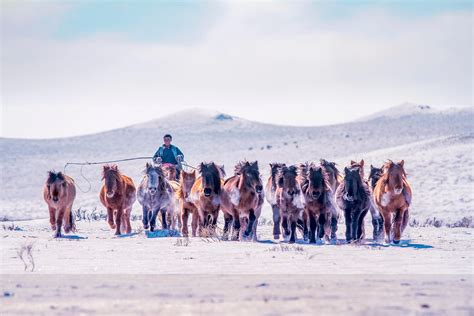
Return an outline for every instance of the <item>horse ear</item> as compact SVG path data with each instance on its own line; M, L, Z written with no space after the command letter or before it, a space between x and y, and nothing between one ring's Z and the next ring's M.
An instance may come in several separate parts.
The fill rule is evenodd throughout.
M348 174L349 172L349 168L345 167L344 170L345 174Z
M361 167L363 168L364 166L364 162L363 158L360 162Z
M64 176L65 175L61 172L58 172L57 174L57 178L62 181L65 179Z
M357 163L353 160L351 160L350 163L350 165L353 165Z
M397 163L397 164L402 167L404 166L404 160L402 160Z

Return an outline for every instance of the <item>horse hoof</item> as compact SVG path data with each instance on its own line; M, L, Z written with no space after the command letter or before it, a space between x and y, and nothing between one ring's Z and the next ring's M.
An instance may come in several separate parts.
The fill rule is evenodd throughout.
M400 240L393 240L393 243L398 245L400 242Z
M144 225L144 229L147 229L145 230L149 229L149 225Z
M109 223L110 228L112 229L116 229L116 225L115 224L111 224Z
M52 231L56 231L57 227L56 225L52 225L51 227Z
M274 240L279 240L280 238L280 236L278 235L274 235Z
M314 239L310 239L309 242L309 244L316 244L316 240Z
M54 238L61 238L62 236L62 234L58 232L57 231L54 235Z
M295 240L294 239L290 239L289 242L289 244L294 244L295 242Z

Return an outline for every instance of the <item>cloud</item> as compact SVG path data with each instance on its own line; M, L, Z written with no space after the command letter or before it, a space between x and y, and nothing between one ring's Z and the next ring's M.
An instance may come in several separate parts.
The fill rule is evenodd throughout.
M311 2L292 3L288 2L228 2L226 9L215 21L212 28L203 29L198 41L176 43L167 41L135 41L119 33L109 32L94 33L66 40L48 36L44 33L10 36L3 38L2 69L4 114L4 135L43 136L80 134L151 119L187 107L208 107L257 120L278 123L313 125L346 121L407 100L441 106L472 105L472 16L470 11L450 11L414 17L398 16L380 8L359 10L343 18L329 18L316 9L307 7ZM41 129L41 119L52 115L61 118L57 126L62 132ZM17 128L17 122L25 117L25 111L38 113L28 123L29 128ZM102 120L106 114L111 118L106 126ZM78 120L79 111L84 118Z

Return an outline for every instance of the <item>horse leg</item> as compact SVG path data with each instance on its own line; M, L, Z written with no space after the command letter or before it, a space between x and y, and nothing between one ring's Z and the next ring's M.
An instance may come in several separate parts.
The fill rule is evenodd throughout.
M211 229L213 235L216 235L216 231L217 223L219 212L219 208L218 208L214 210L212 214Z
M327 213L323 213L321 216L323 219L323 229L325 240L328 241L331 239L330 237L332 233L331 228L331 224L332 214L328 212Z
M363 210L358 219L358 225L357 238L358 240L362 240L365 238L365 234L364 219L368 212L368 210Z
M156 225L156 219L159 211L158 209L154 209L153 211L152 209L152 212L150 220L150 230L152 233L155 229Z
M403 234L403 232L408 224L409 220L409 212L408 208L407 208L404 213L403 219L402 222L402 226L401 231Z
M316 218L313 214L310 214L309 217L309 224L310 228L309 237L309 243L316 243L317 226L318 224Z
M337 237L336 233L338 228L338 219L337 214L335 214L331 213L330 217L331 235L331 240L336 240L337 242Z
M390 212L388 211L383 211L382 214L384 223L385 231L385 241L386 243L390 243L391 241L391 235L392 217Z
M249 212L249 214L248 221L246 229L244 233L244 238L248 238L250 235L252 231L254 223L256 218L255 213L253 209L252 208Z
M75 228L74 221L72 211L72 204L66 208L66 210L65 215L64 213L66 223L65 224L65 228L64 226L65 233L74 232L76 231L76 226Z
M111 229L115 229L116 227L115 223L114 222L114 210L112 208L108 207L107 210L107 219L109 226Z
M162 209L160 210L161 214L162 222L162 227L164 230L168 229L167 220L167 214L166 209Z
M228 213L224 212L224 223L223 234L222 239L224 240L228 240L229 231L232 223L232 215L231 215Z
M306 213L307 212L303 212L303 237L304 241L307 241L308 239L308 233L309 235L308 228L308 217Z
M399 244L401 238L402 228L402 224L405 212L405 209L401 209L397 210L394 222L394 237L393 241L395 244Z
M349 243L351 242L352 238L351 226L352 218L351 210L349 209L345 209L344 212L346 228L346 232L345 233L346 237L346 241Z
M58 212L58 215L56 219L56 227L55 238L58 238L62 236L61 231L62 226L63 222L63 220L65 212L65 208L60 208Z
M143 207L143 212L142 222L145 230L149 228L149 221L150 219L149 210L144 204Z
M199 215L197 211L198 210L193 210L192 213L192 220L191 224L192 230L192 236L195 237L197 236L197 232L199 219Z
M232 236L231 240L235 241L240 239L239 238L241 229L241 222L238 211L234 208L232 211L233 223L233 227Z
M317 238L320 240L324 238L325 232L324 228L326 224L325 216L320 214L317 218L317 224L318 222L317 229L318 227L317 234Z
M128 234L130 234L132 230L131 227L130 217L131 213L131 208L128 208L124 210L123 217L123 223L125 224L124 227L124 231Z
M185 237L188 237L188 226L189 210L184 208L183 207L181 214L182 227L181 228L182 235Z
M357 210L353 213L351 223L351 239L355 242L358 238L359 231L358 233L359 218L361 214L361 211Z
M274 239L278 240L280 236L280 230L281 220L280 211L277 205L272 205L273 219L274 226L273 231Z
M285 240L286 241L287 241L290 235L290 229L288 227L288 216L285 214L284 213L281 217L281 224L283 231L283 236Z
M56 231L57 226L56 225L56 209L50 206L49 207L48 206L49 210L50 221L51 229L54 231Z
M252 226L252 239L255 243L257 240L257 230L258 222L258 218L256 218Z
M115 235L120 235L121 233L122 215L124 210L122 208L118 208L117 211L115 219L116 228Z
M289 242L290 244L295 243L296 239L296 233L297 219L297 215L292 215L294 216L290 216L291 226L291 233Z

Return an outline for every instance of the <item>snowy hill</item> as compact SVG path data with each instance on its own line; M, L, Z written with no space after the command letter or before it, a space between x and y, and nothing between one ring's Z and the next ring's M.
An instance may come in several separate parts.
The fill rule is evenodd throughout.
M3 156L1 163L1 206L0 217L14 219L45 218L47 214L41 193L47 170L53 169L62 170L67 161L97 161L118 159L139 156L151 156L161 143L162 135L169 132L173 135L174 141L185 153L187 162L194 166L203 161L212 161L226 165L226 171L230 174L235 163L240 159L259 160L264 176L268 175L268 163L275 161L293 163L324 158L337 161L341 167L351 159L366 158L367 167L371 164L379 165L386 159L405 159L409 178L414 187L413 216L422 222L435 216L451 224L474 211L472 191L473 187L472 160L473 136L473 109L460 109L448 111L436 111L429 108L416 110L405 104L398 110L405 115L394 115L398 111L393 108L381 116L380 112L371 119L329 126L315 127L303 127L283 126L259 123L217 112L195 109L176 113L170 116L102 133L77 137L42 140L12 139L0 139ZM91 189L86 193L78 191L75 207L102 208L97 198L100 186L101 166L87 166L81 171L91 184ZM145 161L119 163L120 168L138 183ZM87 191L88 183L81 175L80 167L70 166L67 170L82 190ZM139 207L136 203L134 212L139 215ZM262 215L269 217L268 210ZM441 187L443 194L437 192ZM438 203L440 197L444 202Z

